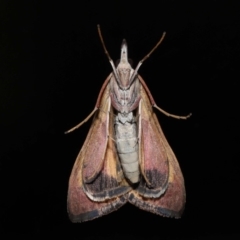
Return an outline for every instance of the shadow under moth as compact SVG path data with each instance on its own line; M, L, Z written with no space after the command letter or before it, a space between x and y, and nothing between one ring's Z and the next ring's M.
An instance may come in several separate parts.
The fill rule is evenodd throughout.
M185 119L191 116L177 116L166 112L157 106L144 80L138 73L138 69L163 40L165 33L153 49L140 61L134 70L129 63L128 58L127 42L123 40L121 47L121 54L119 64L115 66L106 48L98 24L98 32L105 52L109 60L113 70L104 82L99 94L95 108L85 120L65 133L69 133L79 127L94 115L92 124L86 139L73 167L69 182L67 203L69 216L72 222L81 222L91 220L116 210L128 202L142 209L162 216L180 218L184 208L186 195L183 176L176 158L164 135L153 109L155 108L167 115L179 119Z

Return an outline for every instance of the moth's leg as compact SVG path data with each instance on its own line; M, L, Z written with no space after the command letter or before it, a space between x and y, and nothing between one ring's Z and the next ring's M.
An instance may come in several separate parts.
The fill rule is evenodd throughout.
M109 82L110 78L111 80L112 72L106 79L104 82L102 86L99 94L98 97L95 107L91 113L81 122L72 128L65 132L65 134L69 133L75 130L81 126L90 119L95 112L99 109L101 100L102 98L103 93L106 87Z
M172 114L169 113L157 106L156 102L155 102L151 93L142 77L139 74L138 76L139 80L147 93L151 103L153 107L154 107L164 114L169 117L172 117L178 119L185 119L189 118L192 114L191 113L186 116L180 116Z

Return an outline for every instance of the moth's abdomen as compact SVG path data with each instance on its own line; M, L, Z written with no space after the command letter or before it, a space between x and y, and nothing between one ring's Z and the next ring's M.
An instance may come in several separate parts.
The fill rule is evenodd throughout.
M123 170L125 176L130 182L135 183L139 182L139 173L138 154L138 145L136 144L136 140L135 138L133 139L118 139L117 144L117 148L119 156Z
M119 156L122 168L125 176L131 183L135 183L139 182L139 176L140 172L139 169L138 152L138 148L137 129L136 122L133 121L133 116L132 112L129 113L124 115L120 113L118 115L115 120L115 134L117 151Z

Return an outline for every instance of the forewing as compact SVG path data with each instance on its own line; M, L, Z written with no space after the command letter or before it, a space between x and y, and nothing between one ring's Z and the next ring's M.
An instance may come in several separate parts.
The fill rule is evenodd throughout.
M140 116L141 120L141 135L140 139L141 145L140 159L141 168L144 177L141 181L137 189L129 193L129 202L144 210L152 212L164 216L179 218L183 211L185 203L185 193L184 180L177 160L163 133L156 116L153 110L145 90L142 87L141 91L142 99Z
M143 176L137 189L138 192L141 196L149 198L157 198L161 196L165 191L168 185L169 171L169 164L167 154L167 150L161 135L159 131L158 122L156 122L156 118L149 101L146 92L142 87L141 92L141 101L139 105L139 151L140 167L142 175Z
M103 201L117 197L127 193L131 189L129 185L126 181L123 175L122 169L119 161L114 140L113 141L114 135L114 117L111 105L110 96L107 100L108 107L106 112L104 109L104 114L108 114L107 140L107 144L105 152L103 157L103 161L101 171L99 171L94 179L90 182L88 182L83 179L84 190L87 195L91 200L96 201ZM92 165L84 166L86 168L90 168ZM101 144L103 143L98 143ZM84 169L83 172L84 174Z
M72 171L69 182L68 197L68 207L69 215L72 221L87 221L108 213L117 209L126 202L126 196L123 195L128 192L130 188L124 179L120 165L117 156L114 143L111 136L113 136L113 116L109 94L109 87L107 86L102 96L100 105L100 109L96 114L85 142L77 158Z

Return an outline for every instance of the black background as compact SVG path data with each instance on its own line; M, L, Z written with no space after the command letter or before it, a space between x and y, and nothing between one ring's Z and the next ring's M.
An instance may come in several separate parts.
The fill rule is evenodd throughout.
M235 1L173 1L140 2L112 1L107 3L102 1L49 2L48 1L1 1L0 12L1 21L0 42L0 105L1 143L0 147L1 191L1 236L9 237L16 234L35 239L41 236L61 236L65 239L234 239L239 235L239 156L239 88L237 83L239 79L240 35L240 4ZM110 55L115 60L119 59L121 40L126 37L129 49L129 56L134 62L134 66L145 56L161 37L163 30L167 32L166 38L161 45L141 67L139 72L146 82L159 106L171 113L180 115L193 114L189 120L176 120L157 113L160 123L167 138L178 159L185 179L187 195L186 209L180 220L163 218L141 210L128 204L116 212L86 223L72 224L67 217L66 200L69 176L76 157L90 128L91 120L73 133L64 136L64 131L75 125L86 117L92 110L103 82L112 69L102 48L97 31L97 24L101 25L102 33Z

